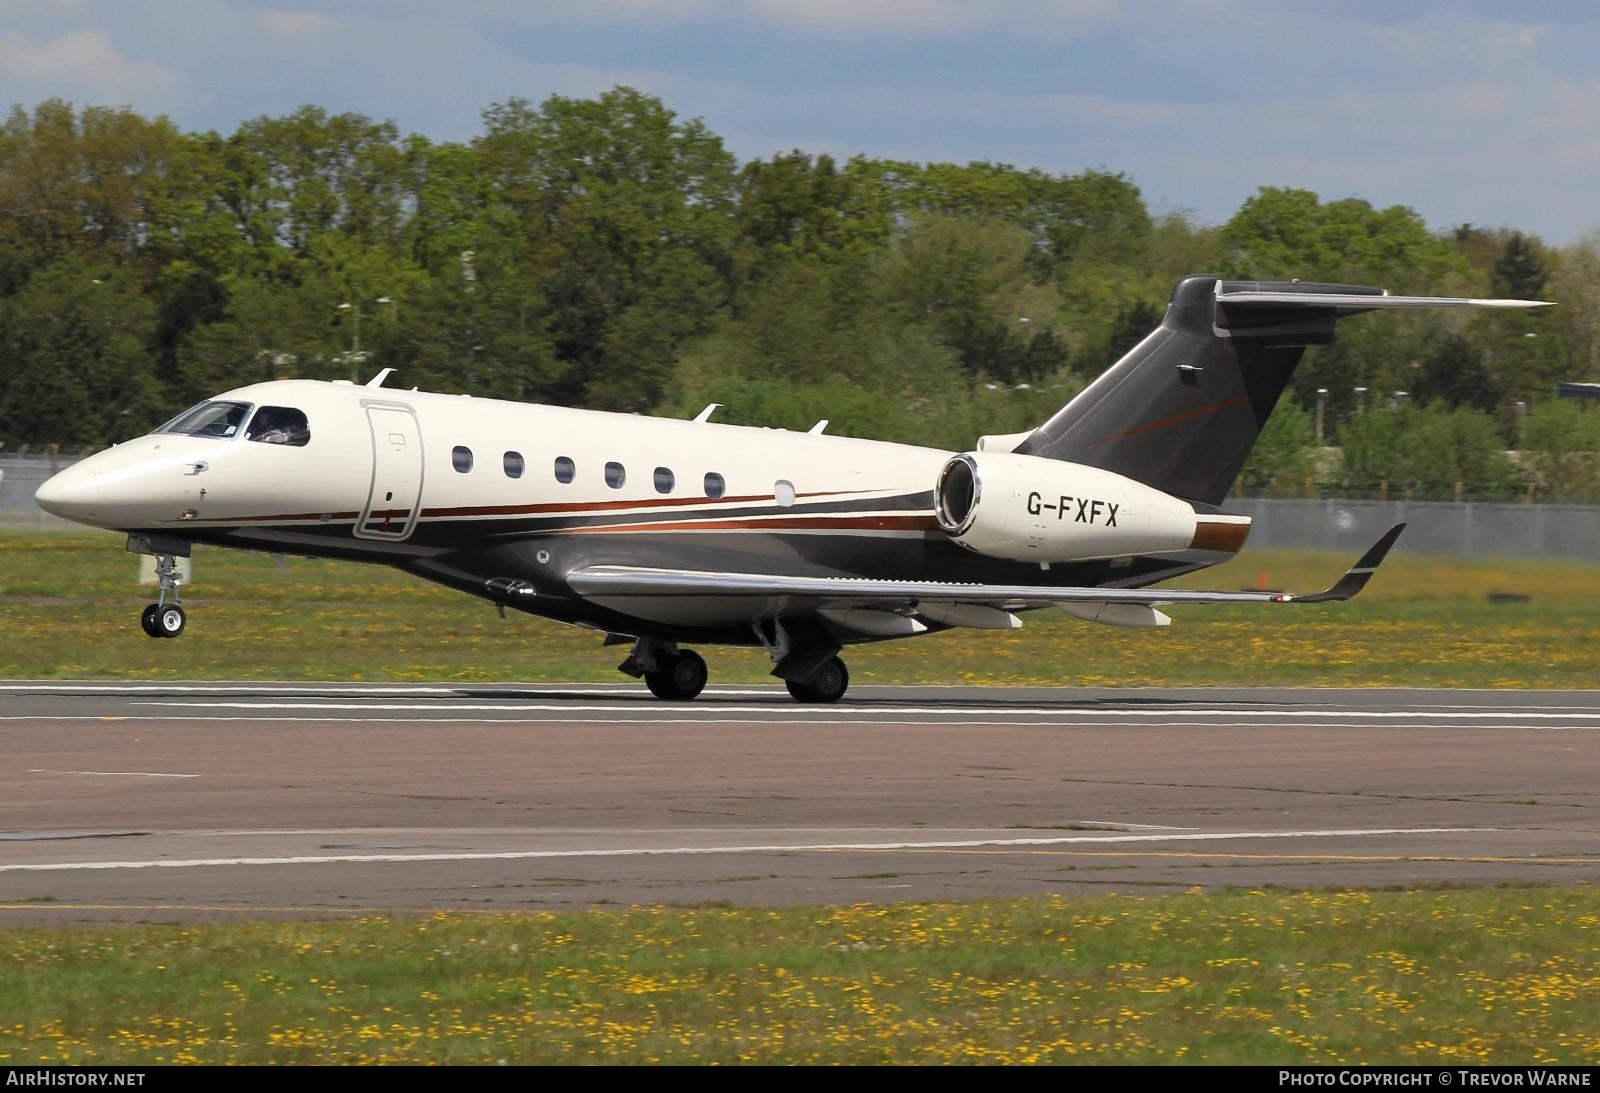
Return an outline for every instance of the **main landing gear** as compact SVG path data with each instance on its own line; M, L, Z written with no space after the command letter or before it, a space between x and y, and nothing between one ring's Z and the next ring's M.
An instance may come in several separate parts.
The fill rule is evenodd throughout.
M837 652L837 646L803 652L792 652L790 636L781 625L769 622L752 627L761 644L768 649L775 663L774 674L783 679L791 696L800 703L827 704L839 701L849 687L849 671ZM653 695L664 700L685 701L695 699L707 685L708 673L704 660L692 650L680 649L675 642L656 638L638 638L627 659L617 667L624 673L643 680ZM618 644L629 640L621 635L613 635L606 644Z
M180 605L178 589L183 581L174 556L170 554L157 554L156 559L156 573L160 588L157 602L147 606L141 615L140 624L145 633L154 638L175 638L182 633L186 625L186 613ZM167 603L170 592L171 602Z
M786 680L786 687L793 698L801 703L824 704L837 702L846 692L849 682L848 668L840 657L833 655L809 678L803 681Z
M691 650L679 650L675 642L640 637L627 659L619 666L619 670L636 678L642 677L652 694L661 699L683 701L692 700L700 694L708 681L708 670L702 657Z

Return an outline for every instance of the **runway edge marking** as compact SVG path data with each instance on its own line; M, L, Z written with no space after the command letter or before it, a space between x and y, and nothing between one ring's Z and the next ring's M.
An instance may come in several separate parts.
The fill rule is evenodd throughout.
M1241 840L1486 833L1494 828L1424 828L1192 833L1188 834L1042 837L918 842L743 845L703 847L638 848L362 855L299 855L295 856L9 864L0 866L0 873L197 867L516 860L670 856L691 856L775 853L905 851L1003 847Z

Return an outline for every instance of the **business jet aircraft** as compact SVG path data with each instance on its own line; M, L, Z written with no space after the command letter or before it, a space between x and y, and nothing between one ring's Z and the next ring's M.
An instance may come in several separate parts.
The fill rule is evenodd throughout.
M1308 595L1151 589L1153 583L1227 560L1242 547L1250 521L1219 508L1306 347L1331 341L1336 320L1371 310L1418 307L1532 307L1538 302L1391 296L1374 287L1190 277L1178 283L1161 326L1034 431L986 438L965 454L827 435L713 424L710 407L690 422L384 388L387 370L366 384L289 379L237 388L188 410L152 433L96 454L53 477L36 492L43 509L71 520L128 534L128 550L155 555L161 590L140 621L151 637L175 637L186 629L175 559L200 544L381 563L513 609L593 628L633 648L620 667L663 699L693 699L707 683L707 666L685 643L764 646L797 701L836 702L849 686L842 646L956 628L1015 629L1021 612L1054 605L1082 619L1122 626L1167 626L1161 605L1191 603L1304 603L1349 599L1364 586L1402 530L1396 526L1329 590Z

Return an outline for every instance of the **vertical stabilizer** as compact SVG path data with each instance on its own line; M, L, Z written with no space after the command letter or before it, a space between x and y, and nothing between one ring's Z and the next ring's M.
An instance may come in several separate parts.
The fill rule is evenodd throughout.
M1176 287L1161 325L1013 450L1019 453L1079 463L1118 473L1192 502L1217 506L1227 495L1307 346L1332 342L1336 320L1368 311L1420 307L1536 307L1542 303L1523 301L1388 296L1381 288L1299 282L1223 281L1213 275L1185 277Z

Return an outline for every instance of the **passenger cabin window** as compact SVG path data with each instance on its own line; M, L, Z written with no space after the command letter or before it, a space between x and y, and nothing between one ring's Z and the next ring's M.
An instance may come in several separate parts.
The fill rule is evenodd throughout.
M675 478L673 472L669 469L664 467L657 467L654 471L654 486L657 492L663 494L670 494L674 488Z
M246 433L247 440L256 442L294 446L304 446L309 442L310 432L306 415L300 410L286 407L262 406L256 412L250 423Z
M725 482L723 476L713 471L704 475L704 489L706 496L710 499L719 499L725 494Z
M775 483L774 496L777 504L781 507L790 507L796 502L796 491L794 486L790 481L780 480Z
M236 436L251 408L251 404L239 402L221 401L209 401L196 406L161 426L156 432L216 438L231 438Z
M455 446L452 451L452 461L455 470L461 473L469 473L473 466L473 454L470 449L464 446Z
M575 462L570 458L563 456L555 458L554 467L555 479L562 484L570 484L575 478Z
M510 478L516 479L521 477L524 471L525 463L522 455L514 451L506 451L503 456L503 466L505 474Z
M626 479L626 473L622 464L615 462L608 462L605 466L605 480L607 485L614 489L621 489Z

